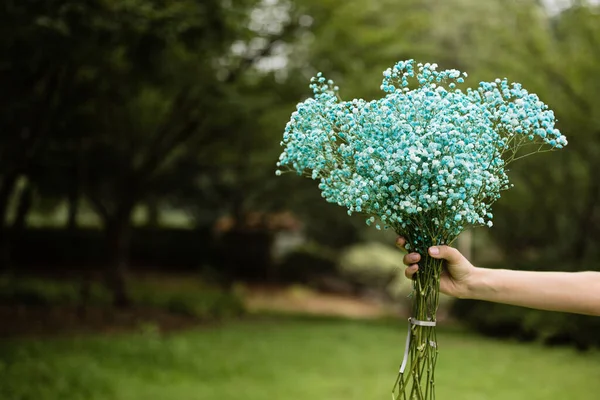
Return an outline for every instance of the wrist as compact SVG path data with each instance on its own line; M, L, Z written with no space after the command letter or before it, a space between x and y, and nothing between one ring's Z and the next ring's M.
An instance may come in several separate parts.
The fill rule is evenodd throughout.
M465 299L481 300L486 298L486 293L492 290L491 286L489 282L490 269L483 268L473 267L472 271L470 272L465 285L464 290L460 297L460 298Z

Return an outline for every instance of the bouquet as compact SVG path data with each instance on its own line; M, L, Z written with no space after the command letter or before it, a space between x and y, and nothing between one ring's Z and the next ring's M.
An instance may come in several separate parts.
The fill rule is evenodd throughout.
M281 144L285 148L279 159L277 175L289 169L318 181L324 198L347 209L348 214L358 213L365 217L367 225L393 230L407 239L406 248L421 254L421 263L414 279L413 306L404 358L393 391L395 399L435 399L434 375L438 349L435 327L439 295L439 283L444 261L429 257L427 251L429 246L451 244L465 228L484 225L492 226L491 206L510 185L505 169L512 162L535 153L559 149L567 145L567 140L555 126L555 115L536 95L505 79L480 83L476 89L460 89L468 75L455 69L438 71L436 64L422 64L409 60L400 62L383 72L382 98L370 101L359 99L344 101L338 95L338 87L320 73L310 81L314 96L299 104L286 127Z

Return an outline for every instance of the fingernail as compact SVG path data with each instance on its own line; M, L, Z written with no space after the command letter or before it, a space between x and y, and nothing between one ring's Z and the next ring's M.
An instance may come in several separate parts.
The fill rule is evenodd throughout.
M432 255L438 255L440 251L439 252L439 248L434 246L435 247L430 247L429 249L429 253Z

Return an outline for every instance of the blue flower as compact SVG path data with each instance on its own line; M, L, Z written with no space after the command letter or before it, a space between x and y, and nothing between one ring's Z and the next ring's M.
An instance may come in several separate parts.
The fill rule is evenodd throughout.
M282 143L284 150L279 159L278 167L287 168L320 181L319 187L325 200L347 208L350 215L354 212L365 214L368 225L381 221L408 239L411 248L422 252L428 245L452 242L466 226L492 225L491 206L510 185L504 168L516 158L522 147L533 142L539 144L539 148L559 149L567 145L567 140L555 126L554 113L534 94L529 93L518 83L510 84L506 79L480 83L477 89L456 90L456 83L463 83L468 74L455 70L438 71L436 64L416 64L412 59L398 63L384 72L381 88L385 95L378 100L368 101L361 99L339 100L337 87L320 73L311 80L312 97L298 105L284 131ZM416 81L418 85L409 88L410 80Z

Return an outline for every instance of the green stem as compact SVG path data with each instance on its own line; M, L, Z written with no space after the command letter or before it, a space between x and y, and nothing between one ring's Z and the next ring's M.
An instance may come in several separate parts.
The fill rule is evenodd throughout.
M435 327L412 325L410 330L411 340L409 350L409 361L406 369L403 374L400 374L394 387L394 399L435 400L435 368L438 352ZM414 289L413 318L422 321L435 321L437 309L439 304L439 283L443 261L424 255L419 266L419 270L414 279Z

